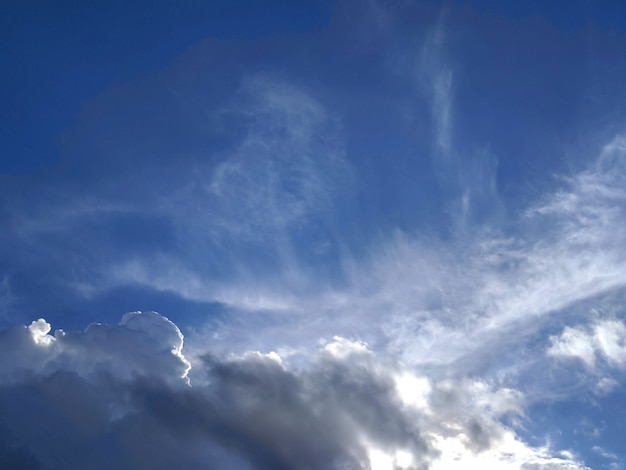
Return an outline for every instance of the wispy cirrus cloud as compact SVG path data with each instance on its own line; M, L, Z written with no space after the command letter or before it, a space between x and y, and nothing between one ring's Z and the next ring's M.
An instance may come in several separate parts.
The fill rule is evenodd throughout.
M217 240L224 238L258 241L267 236L272 237L309 222L311 218L328 209L342 179L348 168L344 159L342 146L336 124L319 103L302 91L284 82L266 77L258 77L246 81L228 106L216 114L245 123L245 137L216 164L197 166L190 175L187 185L171 199L164 200L164 204L171 204L170 211L181 218L177 222L182 228L192 220L202 224L196 229L204 236L208 235Z
M418 72L426 92L430 99L434 133L433 139L436 150L435 155L449 165L453 156L453 82L454 74L447 58L445 19L445 12L442 12L435 26L422 47L418 64Z
M93 298L117 286L131 284L149 286L194 300L205 302L219 301L228 291L217 278L257 278L263 269L289 273L282 280L295 286L306 279L298 273L299 257L315 258L325 253L317 247L333 246L334 240L328 223L335 199L346 193L351 184L351 169L346 160L338 122L309 94L283 80L266 75L257 75L244 81L224 105L212 111L211 122L218 128L232 126L239 132L222 150L185 158L182 165L174 165L162 156L154 156L159 172L148 166L139 166L136 185L124 194L110 193L110 187L124 184L124 178L113 173L105 183L99 180L87 194L80 187L49 184L39 188L39 195L47 194L39 204L25 198L7 209L11 219L11 230L2 234L15 248L8 256L21 252L36 265L56 253L66 252L65 262L56 272L63 289L73 289L78 297ZM112 247L110 240L121 236L122 242ZM41 251L42 259L35 257Z
M317 248L335 244L334 235L328 228L335 199L347 193L352 181L350 165L346 161L338 124L313 97L295 87L268 77L257 77L246 82L236 94L230 104L216 113L218 119L243 121L245 135L235 147L207 162L199 161L184 171L181 185L170 193L160 195L153 211L173 225L181 249L172 254L162 253L131 257L125 262L106 267L108 282L113 285L130 282L148 285L162 291L172 291L190 300L228 302L230 287L220 277L252 280L260 276L259 269L273 271L272 282L298 289L300 285L311 281L302 270L302 260L323 256L326 250ZM261 295L235 293L241 301L262 304ZM268 301L270 306L278 306L282 302Z
M616 149L611 142L591 168L563 181L563 188L540 200L524 212L516 223L519 235L507 237L503 232L487 227L452 242L398 232L372 250L367 260L344 260L345 286L315 293L309 298L301 291L296 299L287 287L278 287L258 282L250 286L250 299L258 295L283 306L281 310L297 312L327 312L346 324L357 325L361 322L379 327L380 338L388 336L399 351L414 355L415 361L448 362L466 356L469 352L505 339L499 337L504 333L532 333L549 321L550 314L607 292L624 287L626 254L623 248L623 231L614 229L624 222L622 185L624 176L619 166L619 157L612 165L606 162L606 149ZM231 297L222 299L234 307L246 309L245 303ZM245 299L246 286L235 289ZM563 201L576 201L577 211Z
M0 295L0 319L29 293L19 317L39 316L44 308L76 325L117 305L158 307L166 298L167 315L180 318L181 329L157 314L131 314L116 325L93 324L84 331L52 334L45 319L0 332L0 349L4 348L0 393L9 410L0 424L0 465L93 467L85 449L98 449L95 460L108 468L205 468L207 464L228 468L433 468L583 469L590 454L617 461L619 449L595 441L601 426L591 425L587 452L557 438L561 430L530 429L538 406L575 400L603 404L618 394L623 361L623 299L626 294L625 137L614 137L585 168L537 184L532 199L516 194L519 213L508 213L502 189L519 183L516 160L519 135L498 121L505 113L546 117L550 130L567 115L544 108L571 95L533 97L534 110L526 115L505 100L510 85L524 102L533 93L510 78L529 64L506 39L497 55L513 71L500 81L484 78L503 64L484 60L484 24L500 31L500 19L483 18L457 30L473 47L455 43L444 11L431 28L420 4L371 2L357 22L351 2L330 30L301 37L283 48L274 40L242 44L208 40L167 70L97 97L63 140L64 160L48 173L2 180L0 257L9 266ZM513 157L492 151L491 141L474 142L476 129L510 150ZM554 57L527 46L532 63ZM540 142L531 150L552 162ZM183 356L181 330L188 336ZM473 74L473 82L466 88L462 80ZM498 104L485 111L484 101Z

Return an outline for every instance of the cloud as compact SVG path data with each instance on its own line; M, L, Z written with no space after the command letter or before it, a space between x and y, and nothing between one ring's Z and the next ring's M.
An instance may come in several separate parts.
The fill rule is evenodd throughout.
M31 463L33 468L109 468L115 466L121 468L132 468L133 464L128 462L125 448L131 441L110 444L119 433L132 440L133 429L117 432L134 412L130 401L130 383L140 380L155 381L174 388L188 388L189 363L182 354L182 336L179 329L165 317L152 312L142 313L137 312L124 315L119 325L92 324L82 332L66 332L57 329L51 336L51 326L43 319L33 321L29 327L17 325L0 333L0 349L3 359L0 369L0 394L2 398L2 442L0 459L16 464L22 461ZM163 462L174 463L166 458Z
M0 347L4 360L0 369L1 382L6 385L32 377L49 376L59 370L69 370L87 380L99 374L113 375L122 379L129 379L138 375L153 377L166 381L185 382L190 365L182 354L183 337L178 327L166 318L155 313L127 313L116 327L95 323L90 325L82 332L67 332L58 329L51 335L51 326L43 319L34 320L28 327L17 325L2 332Z
M502 196L498 193L497 168L499 162L497 157L490 148L490 142L483 142L473 148L465 143L461 143L460 135L464 129L456 120L457 111L455 101L458 85L456 81L455 58L450 55L454 48L454 34L451 38L445 26L449 11L444 6L439 13L435 24L421 41L417 63L417 74L412 67L410 71L412 78L417 78L420 94L425 98L426 106L430 108L431 127L432 165L440 190L446 195L445 210L452 219L452 224L455 230L463 232L474 227L502 216L503 208ZM420 100L415 106L417 114L424 105ZM409 52L414 55L414 49Z
M445 12L442 12L435 26L422 47L419 65L419 73L423 78L426 90L430 97L435 136L434 141L437 157L443 159L448 165L453 151L452 132L453 121L452 108L453 72L446 59L446 49Z
M12 267L0 287L0 315L7 316L16 296L34 287L27 283L41 282L59 298L74 297L75 303L87 302L121 286L142 285L160 292L170 292L192 301L213 302L232 298L228 283L234 278L259 278L271 271L285 283L296 286L306 278L299 274L303 259L327 259L318 247L334 247L332 231L328 223L336 201L344 195L350 185L351 169L345 158L340 123L309 91L275 75L251 73L205 112L212 127L198 131L190 137L200 149L190 150L161 148L155 142L172 130L149 118L141 125L150 129L136 137L137 142L99 135L119 131L107 121L129 119L128 128L138 125L122 111L127 105L118 101L132 101L142 83L101 98L94 104L101 123L85 119L66 138L72 151L65 161L87 166L74 181L63 181L71 176L58 171L46 178L33 176L32 192L19 198L3 197L12 228L2 233L2 254ZM123 158L134 145L155 147L154 152L134 152L133 184L127 180L128 174L81 160L83 155L105 153L104 159L113 158L112 167L129 163ZM35 296L27 296L20 312L31 312L39 310ZM149 89L153 100L167 103L160 89ZM54 275L41 280L35 273L44 271L54 265ZM15 178L4 194L27 182ZM185 120L180 110L166 122ZM96 123L103 127L96 136L92 134Z
M596 365L596 357L601 358L613 367L622 368L626 365L626 324L622 321L615 319L599 319L584 326L578 327L566 327L560 335L551 337L552 344L546 353L551 356L562 358L575 358L581 360L587 367L594 369Z
M247 350L290 351L283 359L285 369L315 367L320 338L339 337L321 347L338 361L353 363L355 357L392 358L403 363L386 381L396 384L396 401L414 413L420 438L428 444L429 467L447 469L463 463L485 468L584 468L580 457L558 453L570 446L559 434L560 418L550 424L554 436L545 435L531 423L539 417L525 412L574 400L609 400L620 386L616 375L622 367L623 298L626 284L624 230L611 230L624 224L621 157L610 144L612 159L603 148L597 160L578 173L560 181L561 187L532 203L518 216L515 235L487 227L451 241L396 231L360 259L344 258L345 282L328 289L296 291L287 286L261 282L231 284L232 311L227 321L188 336L194 352L209 340L216 351L243 353ZM373 438L369 438L364 452L386 469L415 452L400 445L389 449ZM587 369L568 368L567 356L587 361ZM587 218L560 202L575 199ZM242 301L255 294L265 307ZM608 445L607 450L618 453L618 447ZM593 311L610 312L602 315L588 314ZM582 444L575 449L585 453ZM552 359L545 356L549 347Z
M310 94L279 79L267 76L257 76L246 80L223 107L213 112L215 121L226 123L238 129L242 136L233 146L206 159L199 159L187 168L174 170L180 184L169 191L156 195L149 207L138 207L136 212L146 211L173 226L175 249L133 253L125 260L100 266L99 288L131 283L147 285L161 291L172 291L186 299L205 302L228 301L232 295L222 279L259 277L258 269L274 271L277 278L283 272L282 282L296 287L304 278L298 272L301 268L300 258L315 257L315 246L332 244L332 234L323 226L333 209L334 201L345 192L351 178L350 167L345 158L338 123Z
M190 382L186 381L190 366L182 351L182 336L176 325L158 314L137 312L125 315L118 326L92 324L84 332L51 332L51 326L42 319L1 332L0 349L3 358L0 387L3 444L0 448L0 461L30 461L33 468L170 468L173 464L193 468L215 467L273 469L354 468L380 470L393 467L419 469L447 468L460 457L465 462L482 462L503 468L524 468L529 465L563 469L585 469L573 456L558 456L548 448L530 448L499 420L520 413L521 396L515 390L497 389L484 382L457 379L434 382L386 356L375 354L367 344L337 337L314 353L308 366L297 369L285 364L277 353L248 352L241 355L217 356L209 353L195 359Z
M281 80L267 77L257 77L245 81L228 106L217 112L218 119L231 120L243 124L245 135L234 150L225 156L215 165L197 166L183 190L164 200L180 224L189 224L190 219L199 224L197 231L216 239L233 238L257 242L308 222L312 216L329 208L333 192L337 192L336 182L341 180L340 172L347 170L336 129L337 125L311 96Z
M587 366L592 367L595 365L595 349L590 336L585 332L574 328L566 327L559 337L552 337L552 345L548 350L548 355L559 357L575 357L581 359Z
M369 101L411 101L391 90L398 83L383 72L385 83L366 82L390 39L397 23L375 2L370 11L384 13L374 37L362 28L362 59L315 73L335 72L345 89L358 82L363 89L335 101L288 78L256 72L213 93L224 96L204 100L192 92L183 95L203 111L191 116L160 105L119 124L129 107L106 103L111 93L97 101L93 115L107 114L117 124L87 123L100 131L78 129L64 144L96 158L77 173L18 180L4 193L4 207L18 222L2 235L2 255L15 267L0 286L0 317L9 315L24 293L39 293L37 281L49 289L45 295L29 295L22 316L53 298L108 301L106 294L122 286L140 286L154 294L170 293L186 306L199 303L206 322L187 334L187 356L183 355L181 330L157 314L130 314L117 326L93 324L81 333L51 332L51 325L42 319L0 333L0 402L7 403L0 435L2 462L23 461L24 465L89 468L95 458L112 466L205 468L208 461L227 468L452 468L459 465L487 468L583 468L580 457L545 440L524 440L525 410L556 394L552 389L570 370L551 358L581 360L597 384L580 381L601 395L617 388L604 366L623 369L623 322L618 319L626 283L624 137L619 134L586 169L552 180L559 187L507 219L498 200L497 158L487 150L459 152L466 130L454 106L464 104L456 70L447 59L443 20L420 49L421 84L427 96L434 165L440 172L443 200L422 202L447 209L442 236L433 233L398 187L398 173L429 175L430 168L403 161L407 137L387 111L401 106L369 107L351 106L368 116L366 143L345 142L333 108L373 90L381 93ZM354 206L341 197L351 173L344 151L372 146L351 158L359 175L385 173L365 180ZM353 222L371 211L370 182L384 183L379 195L388 214L371 216L376 229ZM141 82L141 101L164 101L161 83ZM616 317L589 320L585 314L598 303L616 307ZM193 74L192 83L207 77L190 70L204 62L187 57L194 67L177 69L174 75ZM396 40L408 44L415 64L414 32ZM213 317L210 302L218 302L227 315ZM430 177L400 179L415 187ZM480 217L496 206L500 218ZM388 220L402 220L403 230L387 225ZM66 169L83 161L75 156L66 161ZM158 126L146 115L167 116ZM75 305L67 318L84 315ZM125 295L124 304L144 302ZM117 102L134 95L121 90Z
M563 188L532 205L517 221L518 235L510 236L488 227L445 243L435 238L408 234L398 231L370 251L369 259L345 261L346 287L317 293L311 298L302 295L290 302L288 289L273 291L269 285L263 293L267 299L281 299L285 310L296 312L331 312L339 327L343 321L358 332L360 325L369 330L363 334L374 335L377 325L391 341L390 346L408 360L449 363L485 348L505 348L509 337L515 331L515 339L523 343L525 334L536 332L550 317L568 307L624 287L626 283L626 252L624 248L624 196L621 190L624 176L618 165L619 159L610 165L603 150L598 163L567 180ZM577 212L570 208L569 200L576 200ZM237 289L241 296L247 286L242 285Z

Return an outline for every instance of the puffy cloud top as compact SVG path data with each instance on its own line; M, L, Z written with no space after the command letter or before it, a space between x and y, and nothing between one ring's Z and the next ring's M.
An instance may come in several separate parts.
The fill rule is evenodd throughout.
M166 318L154 312L135 312L124 315L119 325L113 326L96 323L90 325L82 332L66 332L59 330L50 336L51 326L43 319L33 321L29 327L17 326L3 332L0 341L0 354L4 359L0 365L0 376L4 384L22 380L27 376L39 378L50 376L59 371L71 371L88 380L97 374L107 374L126 380L142 376L156 378L169 382L184 380L190 367L188 362L182 354L183 336L177 326Z
M319 349L308 366L297 370L287 365L275 351L265 354L253 350L238 356L222 357L207 355L197 358L193 383L186 379L191 366L183 354L183 337L176 324L154 312L126 313L118 325L92 324L82 332L50 332L51 326L42 319L0 332L1 382L0 462L4 468L52 469L56 468L127 469L145 468L322 469L454 469L454 462L473 462L486 468L531 468L582 469L574 457L554 454L550 448L533 448L523 443L501 418L523 414L523 397L517 391L474 380L449 379L434 381L370 349L365 343L337 337Z

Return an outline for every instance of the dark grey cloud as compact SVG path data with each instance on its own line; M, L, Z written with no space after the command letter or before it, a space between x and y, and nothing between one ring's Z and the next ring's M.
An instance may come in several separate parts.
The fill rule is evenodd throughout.
M2 398L2 432L8 437L0 452L4 460L31 462L45 468L165 468L184 466L188 468L265 468L270 469L361 468L367 461L364 437L386 448L407 447L425 457L432 453L417 424L401 412L393 383L388 376L375 374L370 359L345 364L327 353L308 372L290 372L273 356L249 353L240 358L222 359L206 355L199 366L204 377L200 385L189 386L185 380L188 364L180 352L182 338L177 327L163 317L153 313L126 314L118 326L93 324L83 332L48 334L50 326L43 320L4 331L0 337L3 361L0 394Z
M447 446L454 445L465 459L491 458L502 462L551 462L558 468L581 468L574 460L550 459L519 441L499 419L519 413L519 395L512 389L499 389L475 380L446 380L436 383L385 357L374 353L366 344L337 337L310 354L299 368L286 364L276 352L221 356L205 353L193 359L193 370L182 352L183 336L170 320L154 312L126 314L118 325L92 324L82 332L50 332L50 325L41 318L28 326L16 326L0 333L0 461L12 468L55 469L219 468L246 469L382 469L393 468L432 469L445 468ZM502 443L514 442L514 457Z

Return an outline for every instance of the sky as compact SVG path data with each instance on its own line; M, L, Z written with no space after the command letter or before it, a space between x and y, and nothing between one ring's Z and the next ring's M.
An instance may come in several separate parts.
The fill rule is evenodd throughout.
M31 470L98 469L445 470L468 469L573 470L626 468L626 139L626 4L614 0L530 1L283 0L86 2L25 0L0 5L1 96L0 157L0 467Z

